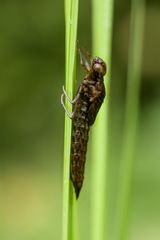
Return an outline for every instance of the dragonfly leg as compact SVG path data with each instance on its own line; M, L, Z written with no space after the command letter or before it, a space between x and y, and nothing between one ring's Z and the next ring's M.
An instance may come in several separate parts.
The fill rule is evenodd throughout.
M74 115L74 111L71 113L68 111L65 105L63 100L65 95L65 97L66 97L68 101L72 104L75 104L78 99L80 96L80 92L82 88L82 86L80 86L79 90L75 98L72 100L70 98L67 94L64 88L64 85L62 89L63 91L63 92L61 96L61 103L65 111L68 116L68 117L72 119Z
M70 98L67 94L64 88L64 85L62 89L65 96L71 104L75 104L77 100L79 97L79 90L78 93L74 99L72 101Z
M64 103L64 99L63 101L64 97L65 95L66 97L65 93L62 93L61 98L61 103L66 113L71 120L73 118L74 112L70 113L67 109Z

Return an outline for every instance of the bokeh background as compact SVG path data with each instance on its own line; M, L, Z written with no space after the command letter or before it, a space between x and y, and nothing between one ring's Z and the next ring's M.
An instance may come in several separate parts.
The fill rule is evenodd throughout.
M63 152L63 134L64 112L60 104L60 97L62 86L65 80L64 45L65 28L64 23L64 1L39 0L26 1L14 0L0 0L0 7L0 240L41 240L61 239L62 202ZM146 16L142 71L142 80L140 96L140 117L133 172L133 187L130 211L130 216L128 236L128 240L160 240L160 127L160 46L160 33L159 29L160 15L160 5L158 0L148 0L146 6ZM118 174L120 159L124 114L127 65L130 10L130 0L115 1L113 40L113 57L111 87L110 139L110 160L109 164L110 184L110 199L111 205L110 216L111 222L114 221L114 207L118 183ZM86 164L86 180L79 200L80 216L79 223L81 231L81 239L88 239L89 203L90 170L91 158ZM89 1L81 0L80 5L78 39L90 52L91 49L91 5ZM111 240L114 229L111 223ZM81 78L78 73L77 80Z

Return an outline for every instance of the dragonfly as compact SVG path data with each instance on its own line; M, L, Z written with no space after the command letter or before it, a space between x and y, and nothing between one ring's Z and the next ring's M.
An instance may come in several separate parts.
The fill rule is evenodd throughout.
M106 73L107 68L105 63L100 57L96 57L92 59L90 55L77 45L78 54L79 52L80 62L81 66L83 67L86 73L83 80L80 85L73 100L69 97L63 85L63 92L61 96L61 103L65 111L68 116L72 121L71 147L70 156L70 178L73 184L75 191L77 200L83 184L86 158L87 146L89 135L90 126L94 124L97 114L102 104L106 94L104 83L104 78L103 78ZM72 106L73 111L71 112L68 111L64 103L64 96Z

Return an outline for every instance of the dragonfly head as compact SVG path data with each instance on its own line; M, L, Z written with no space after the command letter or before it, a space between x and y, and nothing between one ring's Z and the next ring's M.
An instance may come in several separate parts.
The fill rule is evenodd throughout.
M101 76L104 76L106 73L106 65L104 61L100 58L99 57L95 57L92 61L92 67L93 71L97 73Z

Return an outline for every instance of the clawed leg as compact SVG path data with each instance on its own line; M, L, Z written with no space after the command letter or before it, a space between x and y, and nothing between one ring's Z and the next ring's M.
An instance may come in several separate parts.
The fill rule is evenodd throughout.
M71 104L75 104L77 100L79 97L79 91L78 93L74 99L72 101L70 98L67 94L64 88L64 86L62 87L63 93L68 100Z
M65 95L66 94L62 93L61 98L61 103L66 113L70 119L72 119L74 114L74 112L70 113L67 109L64 103L63 99Z
M65 111L68 116L68 117L72 119L74 115L74 111L71 113L68 111L64 103L64 99L63 101L65 95L65 97L66 97L68 101L72 104L75 104L80 95L78 91L78 93L74 99L72 101L70 98L67 94L64 88L64 85L62 89L63 91L63 92L61 96L61 103Z

